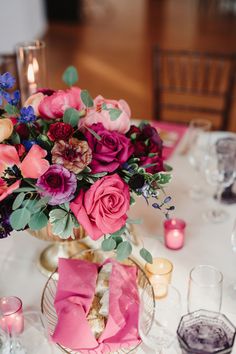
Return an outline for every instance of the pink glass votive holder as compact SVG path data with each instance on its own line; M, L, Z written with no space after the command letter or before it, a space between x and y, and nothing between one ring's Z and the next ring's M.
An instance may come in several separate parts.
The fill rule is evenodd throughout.
M171 218L173 219L166 220L164 223L164 230L165 246L170 249L176 250L180 249L184 246L185 236L185 230L186 224L183 220L175 218Z
M22 301L17 297L12 296L8 297L4 297L0 298L0 326L2 329L10 334L14 334L14 335L22 333L24 328L24 321L22 307Z

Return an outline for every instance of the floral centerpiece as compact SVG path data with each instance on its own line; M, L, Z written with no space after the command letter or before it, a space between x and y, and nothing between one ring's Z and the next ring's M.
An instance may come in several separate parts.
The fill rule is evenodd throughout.
M169 205L171 198L165 195L163 188L171 179L170 170L164 164L162 156L162 142L156 130L150 124L142 123L138 126L131 125L129 105L123 100L115 101L98 96L93 100L87 91L74 86L78 76L75 67L69 67L63 75L63 79L71 87L66 90L41 89L27 99L22 108L19 107L20 96L18 91L12 92L15 80L9 73L0 75L0 103L1 107L0 126L0 238L6 237L14 230L23 230L28 228L38 230L51 223L53 233L64 239L71 237L73 229L81 225L92 239L97 240L103 237L102 248L106 250L116 249L118 259L126 258L133 251L127 231L127 224L133 221L128 218L127 213L134 200L135 195L144 197L148 204L151 199L152 206L167 215L174 207ZM143 247L140 251L141 256L148 262L152 262L152 255Z

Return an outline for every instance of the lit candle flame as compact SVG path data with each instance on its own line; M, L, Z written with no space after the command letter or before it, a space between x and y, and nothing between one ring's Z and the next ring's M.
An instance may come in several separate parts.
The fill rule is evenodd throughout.
M33 83L35 83L35 76L33 64L29 64L28 67L27 72L27 76L28 82L32 84Z

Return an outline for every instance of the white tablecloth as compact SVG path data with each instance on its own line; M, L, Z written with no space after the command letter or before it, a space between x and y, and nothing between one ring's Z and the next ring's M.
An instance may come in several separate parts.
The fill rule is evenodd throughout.
M192 182L194 174L188 163L186 157L175 154L169 162L174 167L173 179L167 191L173 198L173 202L176 208L174 215L185 220L187 224L185 245L181 250L175 251L167 249L163 242L163 224L164 216L150 206L148 207L142 198L138 198L136 205L132 208L131 217L139 217L143 218L143 224L136 226L136 231L143 239L146 248L150 249L153 255L167 258L173 262L174 268L172 282L179 290L182 296L183 304L183 313L186 313L186 300L189 272L191 268L199 264L210 264L221 270L224 276L224 290L222 312L226 314L236 326L236 315L231 314L227 301L227 293L229 284L236 280L236 256L231 249L230 236L236 212L236 205L225 206L230 216L226 222L221 224L212 224L203 220L202 215L210 203L210 189L207 187L209 193L204 201L195 202L188 197L188 190ZM0 240L0 296L14 295L21 298L25 309L40 309L40 302L43 289L47 279L39 272L36 266L36 261L39 254L45 247L46 243L28 235L27 232L15 232L6 239ZM236 354L236 344L232 353ZM61 352L56 348L55 353Z

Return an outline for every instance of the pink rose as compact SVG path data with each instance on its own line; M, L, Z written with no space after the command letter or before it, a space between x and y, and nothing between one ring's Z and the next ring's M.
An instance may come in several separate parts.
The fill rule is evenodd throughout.
M34 110L35 115L38 116L39 116L39 112L38 108L42 100L44 99L45 95L43 93L39 92L32 95L25 101L23 106L25 107L32 106Z
M84 133L85 136L92 151L92 161L90 164L93 173L102 172L113 172L124 164L129 158L132 154L134 150L133 146L130 140L124 135L115 131L111 132L104 128L102 123L91 125L91 129L97 133L101 138L101 140L99 140L87 130Z
M81 189L79 194L69 206L79 222L85 229L92 239L97 240L104 234L113 233L121 229L125 225L127 218L126 214L129 208L130 200L129 186L116 174L112 175L106 176L96 181L86 192Z
M43 118L47 118L52 119L60 118L63 116L64 112L67 108L74 108L78 110L81 110L85 108L85 107L80 97L81 92L81 88L73 87L65 91L61 90L59 90L55 92L51 95L49 96L45 96L41 102L40 103L38 109L40 114Z
M102 123L105 128L110 131L117 131L124 134L129 130L130 126L130 120L131 112L129 106L125 100L118 100L120 101L106 99L99 95L94 100L94 104L95 108L89 110L86 116L79 121L79 127L86 126L90 126L96 123ZM121 110L120 116L116 120L111 120L108 109L115 108ZM101 108L104 103L107 109L105 109Z

